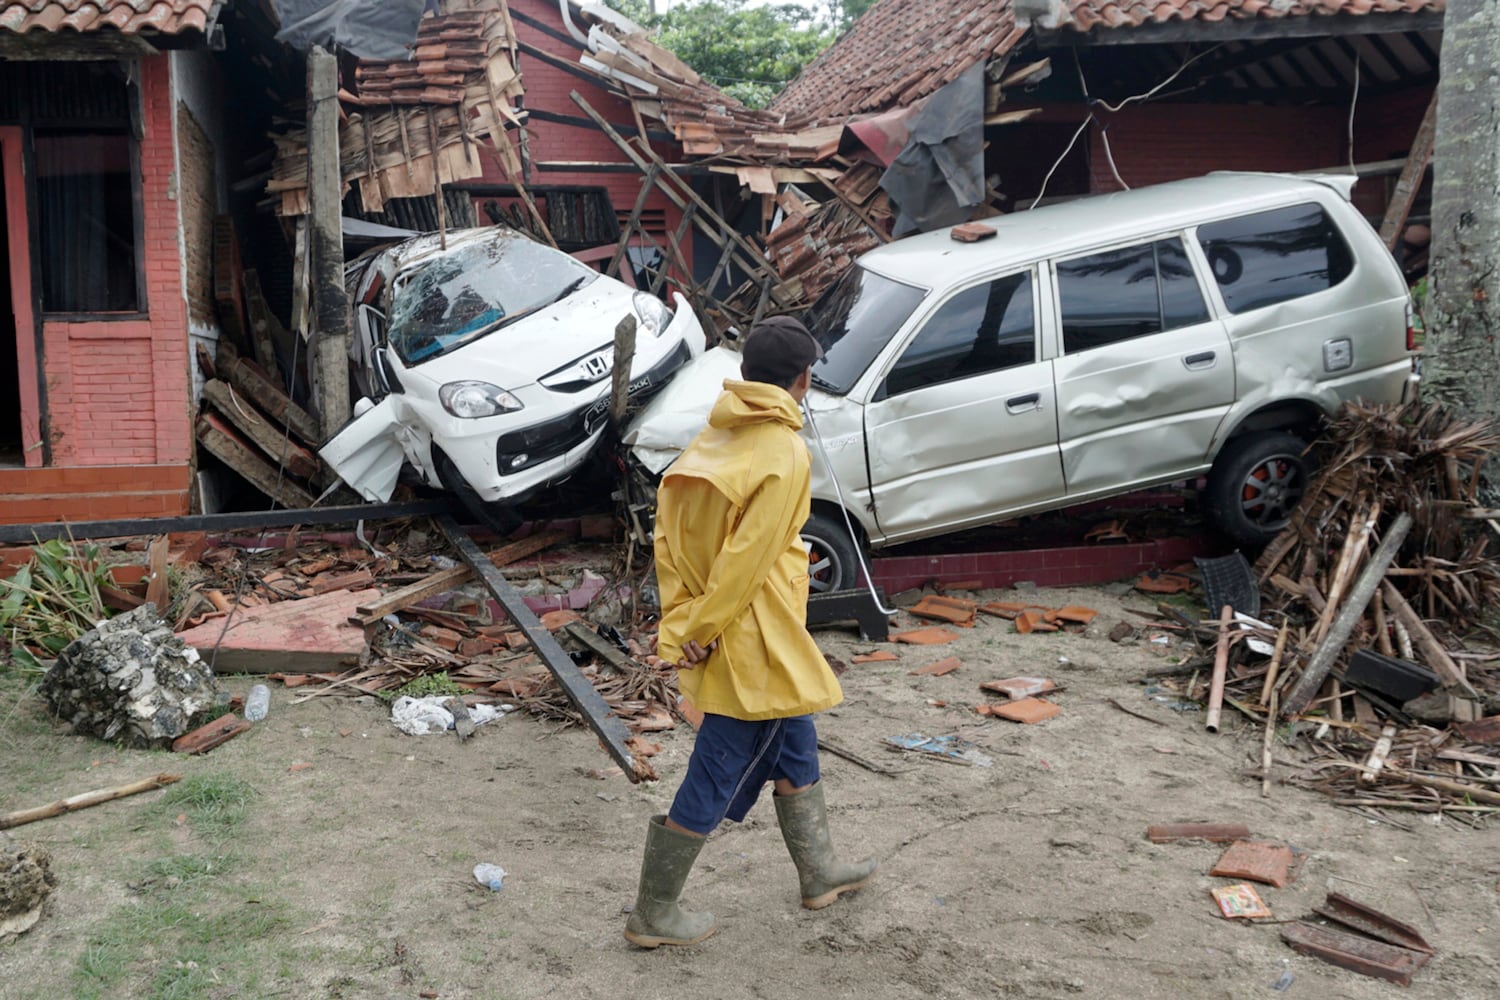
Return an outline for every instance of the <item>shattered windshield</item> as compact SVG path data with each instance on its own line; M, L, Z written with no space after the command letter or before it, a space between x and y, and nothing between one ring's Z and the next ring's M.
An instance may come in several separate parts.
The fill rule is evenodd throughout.
M398 276L393 295L389 329L390 344L404 363L410 366L443 355L563 298L599 277L599 273L566 254L551 249L522 236L497 234L496 238L470 243L441 253Z
M813 383L819 388L838 395L846 394L884 346L906 321L927 293L926 289L897 282L856 265L845 272L804 314L803 320L820 342L826 356L812 368Z

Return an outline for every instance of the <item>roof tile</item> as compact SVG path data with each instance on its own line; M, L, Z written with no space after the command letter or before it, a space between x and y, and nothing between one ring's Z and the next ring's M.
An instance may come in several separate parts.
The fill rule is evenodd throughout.
M885 110L896 95L904 103L926 96L979 59L991 59L1009 51L1022 36L1009 0L883 0L862 16L838 42L812 62L772 103L773 112L815 121ZM1119 30L1172 21L1220 21L1320 16L1443 12L1447 0L1060 0L1070 19L1066 27L1079 32Z
M71 31L83 33L111 29L127 34L151 34L174 35L189 31L203 32L223 0L0 0L0 29L18 33Z

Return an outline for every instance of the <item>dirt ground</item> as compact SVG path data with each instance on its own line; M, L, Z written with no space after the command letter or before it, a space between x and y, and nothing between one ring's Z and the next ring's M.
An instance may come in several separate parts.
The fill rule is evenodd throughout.
M36 927L0 948L0 997L603 997L1114 998L1480 998L1495 997L1500 974L1500 833L1415 813L1362 814L1285 784L1263 799L1256 777L1261 731L1231 712L1220 735L1205 732L1202 713L1179 713L1147 696L1140 677L1183 649L1110 642L1104 634L1152 598L1091 588L1027 594L1037 604L1087 604L1103 612L1083 634L1016 635L1009 622L986 618L947 647L891 646L900 662L852 666L842 679L847 701L819 719L823 737L900 773L889 777L825 753L824 776L836 841L845 853L881 859L875 884L821 912L804 911L769 801L712 836L687 884L685 903L718 915L718 935L688 949L635 950L621 938L622 909L632 903L647 818L667 808L692 746L690 729L663 734L656 784L586 776L611 764L590 734L515 714L481 727L472 741L401 735L376 700L322 697L291 704L304 691L273 688L271 715L252 731L199 758L122 750L59 730L15 678L0 686L0 812L169 771L255 789L247 814L228 836L215 837L207 815L153 792L10 831L49 850L60 883ZM1278 918L1302 917L1331 890L1345 893L1419 927L1439 952L1406 989L1295 955L1274 926L1221 919L1209 895L1218 847L1202 843L1153 845L1143 835L1151 822L1244 821L1257 836L1282 839L1310 852L1296 885L1262 892ZM1031 727L974 715L980 682L1016 675L1049 675L1065 686L1059 717ZM992 766L965 766L886 751L883 738L916 732L966 737L992 758ZM827 653L846 662L872 645L839 628L816 633ZM477 862L497 862L509 873L499 893L474 883ZM951 654L964 666L946 677L912 676L909 671ZM1299 746L1281 744L1277 760L1304 760ZM1108 698L1161 721L1157 726L1119 710ZM242 694L252 679L228 677L226 687Z

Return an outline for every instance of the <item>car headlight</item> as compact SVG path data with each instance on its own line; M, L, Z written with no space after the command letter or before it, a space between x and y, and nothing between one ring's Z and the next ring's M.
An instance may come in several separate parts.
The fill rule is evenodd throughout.
M439 391L440 402L449 413L457 417L471 419L491 416L502 413L518 411L524 408L522 403L511 393L492 384L480 381L465 380L444 384Z
M633 296L633 304L638 320L639 326L650 332L652 336L660 337L673 319L673 311L659 299L647 293L637 291Z

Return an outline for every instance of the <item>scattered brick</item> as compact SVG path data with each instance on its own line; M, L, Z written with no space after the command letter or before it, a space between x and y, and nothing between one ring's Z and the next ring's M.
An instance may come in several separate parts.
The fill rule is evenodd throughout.
M959 638L958 634L943 628L929 628L896 633L891 636L892 640L897 642L918 645L931 645L948 643Z
M960 668L962 664L958 657L947 657L911 671L910 675L943 676L953 672Z
M866 654L857 654L851 657L851 663L858 664L877 662L896 662L899 658L894 652L887 650L876 650Z
M1026 724L1036 724L1060 714L1060 707L1053 703L1037 698L1024 698L1020 700L1007 703L998 703L990 706L990 715Z
M1210 876L1244 879L1265 883L1280 889L1294 882L1306 853L1276 842L1237 840L1228 847L1210 872Z
M1036 677L1016 677L1001 680L989 681L980 685L982 690L1004 695L1013 700L1017 700L1056 690L1057 686L1051 679Z

